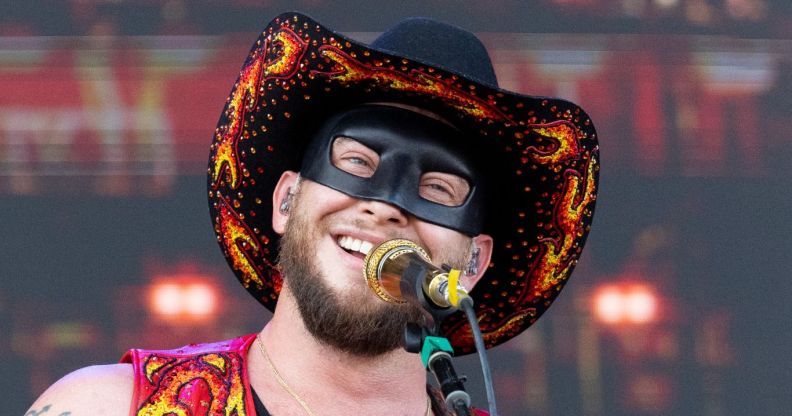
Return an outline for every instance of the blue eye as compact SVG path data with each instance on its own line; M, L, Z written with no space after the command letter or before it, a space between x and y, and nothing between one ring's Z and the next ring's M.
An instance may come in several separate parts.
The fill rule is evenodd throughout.
M361 158L357 157L347 157L349 158L344 158L351 163L364 166L369 166L369 163L365 160Z
M427 172L422 175L421 182L419 186L419 194L423 199L443 205L448 206L459 206L465 201L470 191L470 185L465 179L458 175L441 172Z
M450 195L452 194L451 190L450 190L446 187L439 184L429 184L425 186L428 186L435 190L443 192L444 192Z
M376 170L379 163L379 155L373 150L359 142L353 139L342 137L337 137L332 145L331 156L332 164L337 168L345 172L355 176L367 178L372 176Z

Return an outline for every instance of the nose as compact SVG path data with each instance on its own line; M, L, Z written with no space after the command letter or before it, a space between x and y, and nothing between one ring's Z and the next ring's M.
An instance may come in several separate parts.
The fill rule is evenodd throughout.
M404 211L397 207L388 203L372 200L360 200L360 208L364 214L372 216L377 223L387 223L392 225L401 226L407 225L408 219Z

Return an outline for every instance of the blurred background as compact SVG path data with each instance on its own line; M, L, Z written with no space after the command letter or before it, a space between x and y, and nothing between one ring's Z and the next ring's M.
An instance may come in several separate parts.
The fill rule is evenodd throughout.
M560 96L581 104L596 123L601 143L601 189L591 238L570 284L545 316L522 336L491 351L500 409L508 415L792 415L792 280L789 272L792 199L792 3L787 0L534 0L479 1L179 0L85 0L5 1L0 4L0 388L10 400L2 413L19 416L48 385L70 371L89 364L114 362L130 347L164 348L231 337L258 330L269 316L234 280L215 242L208 215L205 182L208 148L217 118L248 49L266 23L281 11L300 10L356 39L368 41L404 16L427 15L479 32L488 47L502 87L528 94ZM475 404L487 407L478 364L474 357L460 359L459 371L468 375Z

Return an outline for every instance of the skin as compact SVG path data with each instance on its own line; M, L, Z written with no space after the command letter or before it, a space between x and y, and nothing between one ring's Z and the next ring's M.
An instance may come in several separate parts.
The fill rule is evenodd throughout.
M302 324L287 278L273 318L260 334L274 364L285 380L313 409L322 409L321 414L344 415L353 413L372 415L392 415L397 408L405 415L423 415L426 408L426 372L415 355L398 349L377 357L351 356L319 344ZM362 259L345 253L336 243L337 234L345 234L370 241L377 244L395 235L413 240L433 253L438 253L447 247L469 247L471 239L458 232L419 220L386 203L356 199L316 183L304 180L300 184L300 206L309 208L310 221L337 224L316 237L318 252L317 262L324 275L325 283L338 293L364 293L368 291L360 275L363 265ZM267 370L252 374L251 381L255 390L275 393L263 400L273 414L304 414L295 400L284 391ZM283 214L276 208L290 190L297 188L298 175L294 172L284 172L274 192L273 229L283 234L290 213ZM481 260L487 265L492 249L492 239L484 234L472 239L481 250ZM250 350L251 368L268 368L259 351ZM466 286L469 290L485 272L481 269L477 275L464 277ZM374 295L356 297L357 301L371 304L382 303ZM356 220L363 225L358 227L349 226ZM385 389L371 389L372 385L389 387ZM288 345L283 339L293 340Z
M98 414L112 416L124 416L129 414L129 409L132 398L133 384L134 379L132 366L128 364L115 364L86 367L75 371L65 376L49 387L34 403L24 416L66 416L93 415Z
M363 357L350 355L317 342L304 326L287 278L272 319L259 334L275 366L292 389L317 413L323 415L393 415L395 410L404 415L423 415L426 408L426 372L416 356L399 349L374 357ZM431 253L440 253L447 247L471 247L471 239L455 231L422 221L389 204L356 199L311 181L303 180L299 184L300 208L310 221L331 225L316 236L316 264L328 286L336 295L353 294L357 301L372 305L382 302L369 292L360 276L363 265L362 259L345 252L335 242L339 233L378 243L395 236L411 239L426 248ZM116 364L82 368L67 375L48 388L31 407L25 416L128 415L132 398L133 370L130 364ZM248 352L248 366L252 387L260 392L266 392L262 398L268 410L275 415L305 415L303 409L278 383L258 347L254 345ZM273 229L281 234L285 231L290 213L281 213L278 208L291 189L297 189L299 174L287 170L280 179L273 194ZM492 250L492 238L484 234L471 238L480 250L480 264L488 264ZM477 275L463 275L462 282L469 291L484 274L485 268L481 267Z

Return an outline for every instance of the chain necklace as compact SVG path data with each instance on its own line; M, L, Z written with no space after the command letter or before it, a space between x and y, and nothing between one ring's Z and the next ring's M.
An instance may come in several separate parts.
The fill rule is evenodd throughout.
M256 342L258 345L261 352L278 383L290 396L298 402L298 403L309 416L316 416L315 414L304 400L287 384L285 380L280 374L274 365L266 349L260 336L257 336ZM431 400L427 395L427 407L424 416L428 416L431 411Z

